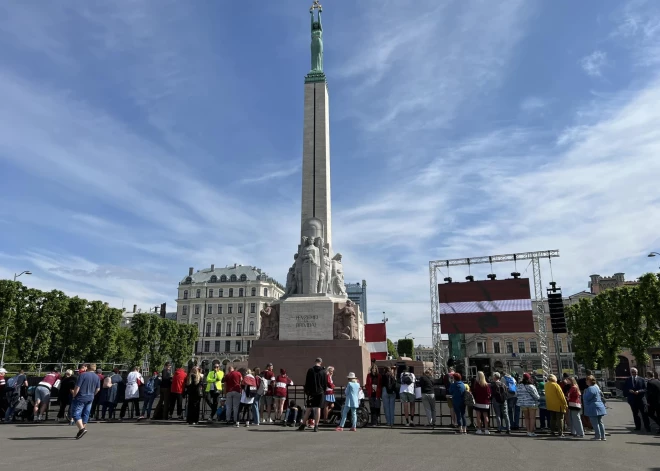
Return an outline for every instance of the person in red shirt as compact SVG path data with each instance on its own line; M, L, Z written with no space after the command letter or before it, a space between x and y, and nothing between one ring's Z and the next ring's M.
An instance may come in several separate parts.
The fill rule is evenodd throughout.
M282 420L283 410L284 403L286 402L287 392L287 387L293 385L293 381L287 376L285 369L280 369L280 375L276 376L273 392L275 404L276 414L276 420Z
M239 416L241 396L242 388L241 390L241 385L243 377L241 373L237 371L230 365L228 365L226 374L223 378L224 385L224 389L226 392L226 405L228 423L233 423L238 424L239 420Z
M35 398L34 413L35 421L38 422L45 420L45 415L50 403L51 389L57 384L59 387L59 381L61 377L59 370L55 368L52 372L47 374L38 385L35 389Z
M267 383L264 398L263 396L264 408L262 422L264 423L266 422L273 423L271 416L272 411L273 407L273 399L274 385L275 375L273 372L273 364L269 362L263 374L263 378Z
M175 403L177 407L177 417L182 420L182 401L184 389L184 383L187 377L186 371L182 368L178 368L175 372L172 378L172 382L170 398L169 413L169 419L172 419Z

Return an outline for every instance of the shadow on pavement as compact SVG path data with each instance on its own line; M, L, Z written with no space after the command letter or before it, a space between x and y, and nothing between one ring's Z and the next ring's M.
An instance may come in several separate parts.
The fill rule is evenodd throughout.
M8 440L17 441L29 441L36 440L34 441L47 440L75 440L75 437L54 437L51 436L47 437L22 437L8 438Z
M656 446L660 446L660 442L655 443L643 442L626 442L627 444L644 445ZM653 468L656 469L660 470L660 468Z

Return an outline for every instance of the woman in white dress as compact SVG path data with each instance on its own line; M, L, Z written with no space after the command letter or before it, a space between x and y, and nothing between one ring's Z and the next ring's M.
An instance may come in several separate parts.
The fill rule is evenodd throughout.
M139 387L144 383L142 375L138 372L138 366L135 366L131 372L127 376L126 380L125 399L120 414L120 419L121 421L124 417L129 404L133 403L133 413L131 414L131 418L135 417L139 417Z

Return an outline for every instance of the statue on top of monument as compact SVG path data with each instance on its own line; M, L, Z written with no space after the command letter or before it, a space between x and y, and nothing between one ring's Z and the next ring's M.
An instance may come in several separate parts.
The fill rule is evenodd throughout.
M332 294L336 296L346 296L346 292L345 288L343 268L342 261L342 257L341 253L337 253L332 259L332 271L331 280L332 290Z
M318 0L315 0L314 3L310 9L311 19L311 70L314 72L323 72L323 46L322 29L321 18L322 6L320 5ZM314 14L314 9L318 9L318 21L315 21Z

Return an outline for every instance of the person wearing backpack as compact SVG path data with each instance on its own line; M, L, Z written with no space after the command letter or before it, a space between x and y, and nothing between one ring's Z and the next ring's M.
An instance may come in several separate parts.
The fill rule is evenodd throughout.
M13 421L16 406L19 404L22 396L22 388L28 386L27 378L23 370L21 369L18 375L12 377L6 380L5 393L8 405L5 415L5 423L9 423Z
M256 380L250 369L247 369L245 375L242 379L241 385L240 412L244 412L246 419L246 427L249 427L251 421L249 415L249 410L252 408L257 390ZM252 421L255 425L259 425L257 419L253 415ZM237 418L235 427L240 427L239 419Z
M507 400L508 392L506 386L501 380L501 375L497 372L493 374L493 382L491 383L492 397L492 403L495 416L497 423L497 433L502 433L503 431L507 434L510 434L510 426L508 413Z
M409 366L408 371L404 371L401 375L400 380L401 384L399 394L402 405L406 423L406 426L414 426L412 408L411 404L414 404L415 400L415 376L413 373L413 367Z
M512 377L510 373L506 373L503 380L507 388L507 402L508 416L511 430L519 430L519 425L520 409L518 408L517 401L517 384L516 379Z
M452 398L452 403L455 413L458 426L456 433L461 434L467 434L466 408L465 399L466 387L462 380L460 373L454 373L454 379L450 386L449 393ZM471 393L469 397L472 397Z
M150 419L153 403L158 394L160 390L160 383L161 383L158 370L157 372L156 370L146 383L143 389L143 393L144 399L142 413L138 419L138 421L145 419Z

